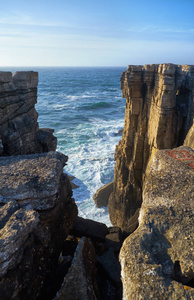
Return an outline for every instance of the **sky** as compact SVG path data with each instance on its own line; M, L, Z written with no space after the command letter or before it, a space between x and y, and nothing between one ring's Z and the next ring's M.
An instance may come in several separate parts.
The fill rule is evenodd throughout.
M8 1L0 1L0 66L125 66L132 64L171 63L182 64L194 64L194 0L95 0L35 0L31 1L23 0L10 0Z

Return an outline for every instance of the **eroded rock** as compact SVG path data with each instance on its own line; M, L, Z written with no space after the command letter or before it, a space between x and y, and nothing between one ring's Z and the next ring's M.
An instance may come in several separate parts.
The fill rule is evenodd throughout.
M54 152L49 153L20 156L0 157L0 186L1 186L0 199L0 299L44 299L44 290L49 280L49 276L56 271L59 255L62 249L63 240L65 239L72 228L77 215L77 208L72 197L72 191L70 183L67 176L63 174L63 168L67 160L66 156L60 153Z
M140 210L139 223L138 229L131 234L124 242L120 254L120 259L122 271L123 291L123 299L194 299L194 234L193 230L194 226L194 155L194 151L190 148L184 146L170 150L161 150L156 153L150 166L147 172L143 192L143 202Z
M167 149L176 147L182 145L188 131L192 125L194 114L193 87L193 66L165 64L159 65L129 66L126 72L121 75L121 88L126 101L125 119L124 128L122 139L116 148L115 157L116 163L114 176L113 191L109 199L108 207L111 221L113 225L118 226L127 233L133 232L138 224L138 211L142 202L142 187L144 180L146 169L154 154L159 149Z
M12 76L12 72L0 72L0 155L6 156L9 155L20 155L46 152L56 150L56 146L57 142L56 137L53 136L53 131L46 129L40 129L37 121L38 115L35 106L37 98L38 73L30 71L31 72L17 72Z

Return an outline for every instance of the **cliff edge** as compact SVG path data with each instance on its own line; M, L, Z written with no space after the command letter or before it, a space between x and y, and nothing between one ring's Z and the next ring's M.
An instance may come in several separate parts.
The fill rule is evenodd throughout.
M113 191L109 198L108 208L112 224L118 226L124 231L131 233L137 228L139 211L142 201L142 189L147 168L157 150L162 149L171 149L179 146L183 144L189 130L193 123L194 111L194 67L186 65L160 64L161 65L128 66L127 71L122 74L121 79L121 89L126 102L124 129L122 139L116 148L115 157L116 164L115 169L113 187Z
M0 156L41 153L56 150L57 140L53 135L54 130L50 129L40 129L37 121L38 115L35 106L37 98L38 73L32 71L26 72L17 72L12 76L12 72L0 72Z

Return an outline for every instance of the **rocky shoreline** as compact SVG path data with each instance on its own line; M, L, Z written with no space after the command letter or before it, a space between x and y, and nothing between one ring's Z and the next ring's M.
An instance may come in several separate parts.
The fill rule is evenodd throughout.
M194 237L193 232L194 218L193 214L194 208L194 143L194 70L192 66L182 66L169 64L159 65L131 66L121 75L121 88L126 102L125 121L122 139L116 149L115 157L116 163L114 181L101 189L94 196L97 206L108 205L111 221L114 226L109 228L104 224L80 218L73 198L72 189L73 185L63 171L68 157L56 151L57 142L52 129L39 129L36 109L38 76L37 72L17 72L14 76L9 72L0 72L0 199L0 299L70 299L141 299L194 299L194 269L193 260Z

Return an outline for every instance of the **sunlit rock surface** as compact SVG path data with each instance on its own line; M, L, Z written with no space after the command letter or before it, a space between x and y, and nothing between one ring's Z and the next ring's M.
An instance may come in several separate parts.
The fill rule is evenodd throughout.
M193 94L194 92L194 67L185 65L161 64L160 65L128 66L127 71L122 74L121 81L121 87L126 103L124 129L122 139L116 148L115 159L116 163L114 176L113 191L109 199L109 211L112 224L118 226L124 231L128 233L133 232L138 225L137 221L142 200L142 187L144 180L146 169L152 159L155 152L159 149L167 149L176 147L182 145L187 134L193 122L194 112Z
M194 227L194 151L190 148L184 146L170 150L162 150L157 152L153 158L153 160L147 171L143 192L143 202L140 210L139 223L139 227L125 240L120 253L120 259L122 271L123 291L123 300L144 299L194 299Z

